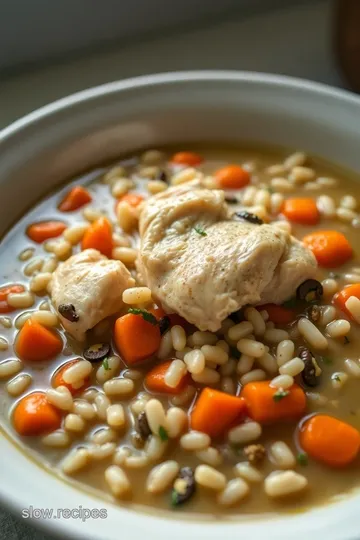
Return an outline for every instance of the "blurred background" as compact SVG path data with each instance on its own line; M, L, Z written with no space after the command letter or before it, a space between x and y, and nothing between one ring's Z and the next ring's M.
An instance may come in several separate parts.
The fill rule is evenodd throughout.
M164 0L66 0L57 3L45 0L1 0L0 8L0 128L32 110L61 97L85 88L126 77L163 71L205 69L233 69L262 71L298 76L338 86L344 84L334 56L334 14L337 2L330 0L202 0L183 0L179 2ZM342 5L350 3L360 4L358 0L339 0Z
M214 69L251 70L289 75L358 90L360 86L358 79L360 0L180 0L64 0L0 0L0 129L25 114L54 100L83 89L118 79L157 72L180 70ZM50 537L17 520L0 508L0 538L6 540L49 540Z

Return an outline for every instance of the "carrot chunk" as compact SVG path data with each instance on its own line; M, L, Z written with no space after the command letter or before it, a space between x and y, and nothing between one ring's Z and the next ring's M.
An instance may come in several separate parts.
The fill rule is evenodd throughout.
M195 166L200 164L203 162L203 158L199 154L192 152L186 151L182 151L184 152L179 152L174 154L170 160L171 163L179 165Z
M276 324L281 324L283 325L291 323L295 319L296 315L295 311L292 310L279 305L273 304L265 304L267 305L257 306L258 311L262 312L264 309L268 313L270 321Z
M131 365L151 357L159 349L161 337L159 327L143 319L142 315L126 314L116 320L114 330L114 340L117 348L121 356L126 363Z
M360 448L360 435L357 429L346 423L328 415L320 414L312 417L304 423L300 431L300 444L305 452L315 459L327 465L334 467L343 467L350 464L357 456Z
M32 240L37 243L41 243L48 239L57 237L61 235L66 228L66 224L60 221L42 221L44 222L35 223L29 226L26 231L27 236Z
M60 367L54 374L52 378L52 385L55 389L59 386L64 386L68 388L72 395L78 394L84 390L90 383L90 378L88 377L84 379L83 384L79 387L75 388L70 384L66 383L63 378L64 373L70 366L75 364L79 362L79 360L74 360L67 362Z
M62 416L61 412L48 402L44 392L34 392L22 398L18 403L13 413L13 422L15 430L22 436L34 436L46 434L59 428L61 424Z
M125 202L132 207L135 208L141 204L144 200L144 198L142 195L133 193L129 193L122 196L116 200L114 211L117 213L118 206L121 202Z
M320 214L317 207L316 203L313 199L307 198L291 198L284 201L281 211L284 216L290 221L296 223L308 225L316 225L320 220Z
M270 386L270 381L260 381L246 384L241 392L241 396L245 399L250 417L259 423L266 424L295 419L299 418L305 412L306 406L306 397L304 391L295 383L289 390L282 393Z
M58 335L36 322L28 319L18 334L16 341L16 351L20 358L29 361L42 361L49 360L57 356L61 351L63 346L62 341Z
M152 392L170 394L178 394L182 392L190 381L190 378L188 373L183 376L176 387L170 387L166 384L165 379L165 375L169 367L173 360L170 360L163 363L157 365L152 369L148 372L145 378L145 385L148 390Z
M0 290L0 313L9 313L17 309L13 307L8 304L7 299L9 294L12 293L19 293L24 292L25 288L21 285L13 285L9 286L3 287Z
M353 296L360 299L360 283L355 284L349 285L345 287L335 295L333 299L333 303L342 311L347 314L349 318L354 319L346 306L346 303L349 298Z
M95 221L89 226L84 235L82 242L82 250L89 249L95 249L99 251L104 255L108 257L111 257L113 247L112 232L112 227L110 222L106 217L101 217Z
M206 433L212 437L216 437L222 434L232 425L235 420L240 419L246 409L246 403L244 399L227 394L223 392L207 387L202 390L191 412L190 422L192 429Z
M249 184L250 180L250 175L248 171L237 165L229 165L218 169L215 173L215 178L220 187L224 189L240 189Z
M319 265L326 268L334 268L340 266L352 258L353 252L351 245L342 233L329 230L331 231L320 231L309 234L303 238L303 243L310 249L311 249L316 258Z
M63 212L69 212L74 211L78 209L92 201L92 198L89 192L84 187L80 186L75 186L66 194L64 198L59 205L59 210Z

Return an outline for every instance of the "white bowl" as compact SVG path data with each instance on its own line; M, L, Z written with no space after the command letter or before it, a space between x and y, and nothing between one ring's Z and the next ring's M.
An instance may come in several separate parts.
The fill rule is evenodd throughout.
M105 85L79 93L47 106L14 123L0 133L0 176L1 192L0 235L32 204L66 178L125 152L172 142L211 141L225 142L256 141L298 148L317 154L355 170L360 167L360 100L349 93L320 85L289 78L251 73L227 72L191 72L149 76ZM217 540L226 534L230 537L275 540L303 540L305 536L329 540L354 540L360 537L360 495L357 491L326 506L310 509L306 513L242 518L240 506L238 520L226 521L217 516L216 521L177 519L177 512L172 516L137 512L132 507L117 506L77 489L41 468L6 437L0 437L0 495L2 502L21 517L21 510L31 505L35 508L107 508L108 519L71 519L32 521L52 531L71 538L143 540L147 535L160 540L194 538Z

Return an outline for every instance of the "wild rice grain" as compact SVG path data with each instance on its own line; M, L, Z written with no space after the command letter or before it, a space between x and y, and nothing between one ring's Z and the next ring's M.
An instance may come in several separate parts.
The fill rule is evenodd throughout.
M124 465L126 468L135 469L140 469L148 466L149 464L149 460L147 455L143 453L144 454L136 455L129 455L131 456L125 458Z
M104 473L105 479L112 493L115 497L122 498L127 495L131 489L131 485L129 480L126 474L120 467L116 465L112 465L107 468Z
M206 361L209 361L214 363L218 365L222 365L226 363L228 360L228 353L227 353L221 348L216 346L210 345L204 345L200 348L204 356Z
M242 354L237 364L237 372L239 375L243 375L247 373L252 369L255 359L256 358L243 354Z
M112 356L108 359L106 369L101 363L100 367L96 370L96 378L99 383L103 384L110 379L112 379L117 373L120 367L121 362L119 356Z
M7 391L11 396L16 397L20 395L29 387L32 382L32 378L31 375L27 374L21 374L12 379L7 383L6 387Z
M351 195L345 195L340 201L340 206L347 209L352 210L356 210L358 205L357 201L355 197Z
M64 371L63 378L64 382L71 385L78 382L83 380L90 375L93 369L92 365L89 361L85 360L80 360L73 364Z
M71 244L74 246L78 244L82 239L85 233L88 228L88 224L78 224L73 226L66 229L63 234L64 238Z
M349 377L347 373L341 372L336 372L332 374L331 378L331 382L334 389L339 390L343 388Z
M271 343L280 343L281 341L289 339L289 335L287 331L278 329L267 329L264 334L264 340L268 341Z
M262 317L258 310L252 307L250 307L245 310L245 316L247 320L251 323L253 328L253 332L255 336L262 336L264 333L266 329L265 322Z
M298 323L298 328L300 333L309 344L316 349L320 350L324 350L328 348L328 344L327 340L310 320L303 318L301 318Z
M214 468L210 466L206 465L198 465L195 470L195 480L198 484L202 486L216 491L220 491L224 489L226 485L226 480L225 475L221 473Z
M260 424L253 421L249 421L233 428L229 430L228 435L228 439L231 444L244 445L248 443L257 440L261 436L262 432L262 428Z
M324 306L321 311L319 322L320 325L325 326L331 322L335 319L337 315L336 308L332 306Z
M346 301L345 305L347 309L358 324L360 324L360 301L357 297L353 296L352 296Z
M0 316L0 325L1 325L5 328L11 328L12 326L12 320L8 317L4 316Z
M136 249L128 247L115 247L112 251L112 258L120 261L126 265L129 266L133 265L135 263L137 256L138 253Z
M72 413L70 413L65 417L64 422L64 427L66 431L69 431L78 433L84 431L84 430L86 426L84 419L76 414Z
M219 450L213 447L209 447L205 449L195 452L196 457L201 461L213 467L219 467L222 463L223 462L223 458Z
M197 331L192 334L193 344L195 346L201 347L204 345L215 345L218 339L216 335L210 332L204 331Z
M185 354L184 359L186 365L189 372L194 374L198 374L202 373L205 368L205 355L201 350L195 349Z
M44 263L44 259L40 257L36 257L33 259L25 266L24 271L25 276L29 277L35 273L35 272L40 271Z
M151 301L151 290L147 287L134 287L125 290L122 295L122 299L125 304L145 304Z
M292 154L285 159L283 165L285 169L290 170L294 168L295 167L304 165L306 161L307 157L305 153L299 151Z
M350 222L356 218L357 216L355 212L351 210L345 208L341 208L341 207L336 210L336 214L339 219L344 222Z
M126 421L125 416L124 407L120 404L113 404L108 407L106 413L107 423L108 423L110 427L116 428L120 428L124 427Z
M289 175L289 180L295 184L304 184L311 181L315 178L315 174L314 170L308 167L300 166L296 166L291 169L291 171Z
M116 448L113 458L113 463L120 466L124 465L126 458L130 457L131 453L130 449L127 447L123 446Z
M62 430L57 430L45 436L41 440L42 444L49 447L56 448L63 448L68 447L71 443L71 438L68 433Z
M92 459L98 461L106 459L112 457L115 451L116 445L114 442L109 442L102 445L95 445L89 448L89 452Z
M155 494L161 493L167 489L172 483L175 479L180 469L179 465L176 461L168 460L153 468L150 472L147 479L146 484L146 488L148 492Z
M266 380L267 377L265 372L261 369L255 369L243 375L240 379L240 384L245 385L251 382Z
M237 365L238 363L236 359L234 358L229 358L228 362L225 364L221 365L219 370L221 375L227 377L235 374Z
M346 359L344 363L345 363L345 368L350 376L354 377L355 378L360 378L360 365L355 361L350 359Z
M232 506L236 504L243 499L249 494L250 490L249 486L244 480L240 478L236 478L229 481L226 486L224 490L218 494L217 499L217 503L222 506Z
M150 461L158 461L163 455L167 449L168 441L162 441L159 436L151 435L147 440L145 448L145 453Z
M44 310L40 310L42 311L36 311L32 313L31 319L46 327L54 327L58 325L59 321L58 316L54 313L50 311Z
M7 350L9 346L8 342L4 337L0 337L0 351L5 351Z
M235 383L231 377L223 377L221 380L221 385L220 383L221 389L222 391L226 393L231 395L235 395L236 391Z
M115 441L118 437L118 432L117 432L112 429L108 427L104 427L99 429L98 429L91 435L90 440L96 444L101 445L106 443Z
M296 357L284 364L279 368L279 373L282 375L288 375L292 377L294 377L303 371L305 365L304 363L300 358Z
M321 282L323 289L323 295L326 297L332 296L337 292L338 288L338 284L336 280L331 278L326 279Z
M194 386L190 385L188 385L185 389L184 391L179 394L172 397L170 401L172 405L177 406L185 406L189 404L193 399L196 393L196 390Z
M167 412L166 416L167 432L169 438L176 438L180 436L184 432L187 427L188 423L188 417L186 413L181 408L175 407L171 407Z
M145 406L145 411L147 420L150 428L153 434L158 435L160 428L167 429L167 425L165 413L163 406L159 400L155 399L150 399Z
M73 400L72 395L69 389L65 386L59 386L56 388L51 388L46 391L46 395L47 399L50 403L56 407L61 410L68 411L72 410L73 406Z
M262 368L267 372L271 374L273 374L277 372L278 367L276 359L269 353L267 351L264 355L257 359L257 361L261 368Z
M253 332L254 328L252 323L248 321L243 321L233 326L228 330L227 335L228 338L233 341L238 341L243 338L244 338Z
M32 312L28 311L30 312L25 312L18 316L15 320L15 328L20 329L23 327L27 320L29 320L32 316L33 312Z
M102 420L106 420L107 418L107 410L111 403L108 397L105 395L99 392L96 396L94 401L95 407L98 417Z
M202 384L209 385L216 384L220 379L220 374L216 370L206 367L205 367L203 371L199 374L192 374L192 379L196 382Z
M92 404L82 399L76 399L78 400L74 400L73 405L72 412L80 416L85 420L89 421L94 419L96 415L96 413L95 409Z
M19 256L18 257L20 261L26 261L30 259L33 255L34 254L34 250L33 248L29 248L24 250L19 254Z
M283 472L275 471L265 478L264 486L265 492L269 497L275 498L284 497L296 493L303 491L308 485L308 480L303 476L293 471L285 471Z
M240 353L256 358L260 358L262 356L267 352L264 344L260 342L254 341L250 339L240 339L237 343L237 348Z
M182 379L186 375L187 371L186 366L182 360L173 360L167 370L164 378L165 384L171 388L176 388Z
M293 358L294 356L295 347L293 341L289 340L283 340L278 344L277 349L277 363L279 367L280 367L287 362Z
M203 450L209 447L211 440L208 434L196 431L191 431L180 438L180 444L183 449L192 451L196 451Z
M292 376L283 374L285 375L280 375L271 380L270 386L274 388L285 390L286 390L291 387L294 383L294 379Z
M22 309L30 307L34 304L34 297L32 293L27 291L20 293L12 293L8 294L7 299L7 301L8 305L14 308L18 309Z

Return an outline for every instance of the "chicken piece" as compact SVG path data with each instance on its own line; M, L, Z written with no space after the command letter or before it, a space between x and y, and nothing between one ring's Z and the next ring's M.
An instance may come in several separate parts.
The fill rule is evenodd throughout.
M233 219L225 202L223 191L203 189L195 183L171 189L150 198L145 205L140 218L141 247L137 265L144 282L151 290L154 298L168 312L176 312L202 330L217 331L226 317L246 304L281 303L293 296L298 286L307 279L315 276L317 265L312 252L288 233L272 225L251 223L247 221Z
M50 284L50 292L52 301L60 316L61 321L65 329L77 340L83 341L87 330L92 328L103 319L117 312L123 307L122 294L125 289L134 286L135 282L127 268L120 261L110 260L94 249L87 249L71 257L66 261L60 264L53 274Z

